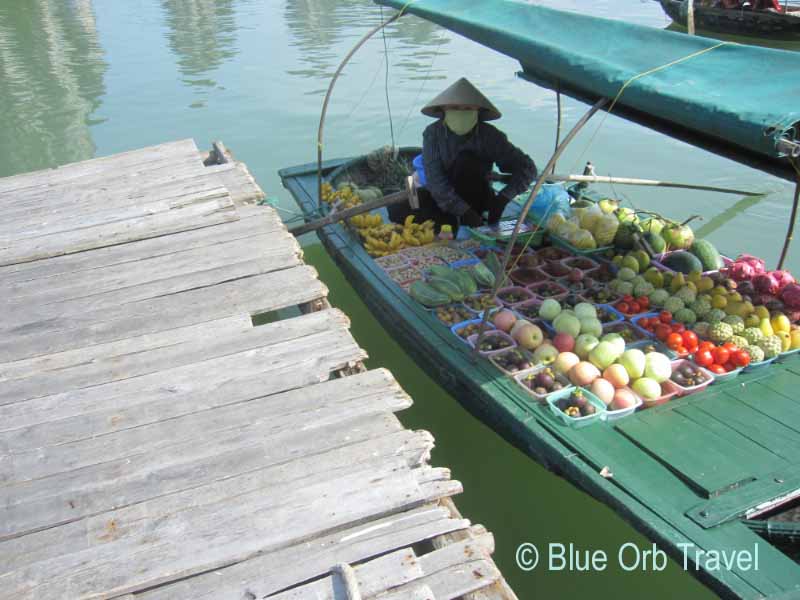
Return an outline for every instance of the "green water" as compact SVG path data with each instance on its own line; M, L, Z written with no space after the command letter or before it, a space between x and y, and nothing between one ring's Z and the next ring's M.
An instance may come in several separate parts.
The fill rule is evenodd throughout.
M314 159L316 127L324 89L337 64L354 42L381 18L380 9L365 0L0 0L0 177L192 136L203 149L219 138L246 162L268 195L275 196L288 219L296 210L275 174L279 168ZM355 337L370 353L370 366L388 366L417 402L400 417L408 427L430 429L438 440L433 462L449 466L467 490L457 501L464 513L497 534L497 560L520 597L708 598L714 596L674 564L662 573L625 573L614 567L603 573L523 573L514 564L514 550L522 541L573 543L584 549L606 549L611 555L628 540L645 547L648 543L608 509L541 468L473 418L429 379L386 335L311 236L305 253L330 288L333 302L351 315ZM391 142L384 85L387 81L396 144L417 145L427 120L417 112L422 103L460 76L469 76L505 114L499 125L541 165L547 160L555 135L555 102L553 94L517 79L516 63L413 17L405 17L387 31L389 76L383 39L376 37L356 56L339 83L330 108L324 148L326 157L355 155ZM679 219L697 213L704 215L703 235L733 253L744 245L774 264L785 229L791 197L790 185L611 117L594 121L566 152L557 171L574 173L590 158L601 174L698 182L771 192L757 201L706 193L628 188L608 189L639 208L656 209ZM564 0L549 5L662 27L668 24L656 2ZM586 107L567 99L563 108L566 127L575 122ZM787 265L798 268L798 252L792 251Z

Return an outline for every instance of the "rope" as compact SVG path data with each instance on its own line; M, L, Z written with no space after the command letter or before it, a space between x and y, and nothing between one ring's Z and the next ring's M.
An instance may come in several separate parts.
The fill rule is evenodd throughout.
M391 140L393 149L396 147L391 108L389 93L389 58L388 45L385 26L381 28L384 48L385 62L385 96L389 122ZM383 7L381 4L380 8L381 22L383 22Z
M573 166L573 172L581 162L588 151L594 142L600 130L608 117L612 112L616 104L624 92L631 84L640 79L704 54L710 52L723 46L736 44L732 42L723 41L715 45L674 60L662 65L648 70L633 76L624 83L612 101L600 122Z

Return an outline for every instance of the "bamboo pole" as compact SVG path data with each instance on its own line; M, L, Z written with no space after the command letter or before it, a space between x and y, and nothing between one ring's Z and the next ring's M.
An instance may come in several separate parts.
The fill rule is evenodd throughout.
M322 163L324 126L327 110L334 86L340 75L343 69L357 51L376 33L400 17L403 11L400 11L369 31L354 45L341 62L337 68L330 82L324 99L318 128L317 149L317 166L318 188L318 196L321 200L322 194ZM388 62L388 55L386 59Z
M495 296L505 278L505 271L511 256L511 252L517 240L521 226L525 219L532 205L535 198L553 166L568 145L591 118L595 114L608 103L608 98L600 98L583 116L570 131L562 142L558 146L539 176L524 205L519 215L510 239L506 246L501 264L500 272L496 274L496 280L492 292ZM473 357L477 354L480 343L485 333L490 310L484 310L481 322L472 355Z
M687 27L689 35L695 35L694 9L694 0L688 0L687 21Z
M781 270L788 252L789 247L793 237L793 233L798 210L798 204L800 204L800 170L798 170L792 209L786 236L777 267L777 270ZM795 167L797 169L796 164Z
M571 174L569 175L551 175L547 178L554 181L564 181L588 183L608 183L612 184L676 188L716 192L723 193L747 196L763 196L764 192L755 192L737 189L702 185L634 178L614 177L607 176L577 175Z
M409 201L409 195L407 191L400 191L384 196L380 198L348 209L332 212L320 219L310 222L297 225L287 230L291 234L297 236L319 229L327 225L361 214L369 212L376 209Z

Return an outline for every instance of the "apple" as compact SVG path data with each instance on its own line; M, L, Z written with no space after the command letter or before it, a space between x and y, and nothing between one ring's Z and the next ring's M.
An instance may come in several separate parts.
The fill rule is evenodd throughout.
M539 309L539 316L543 319L550 321L554 320L561 311L561 305L557 300L550 298L544 300Z
M552 368L558 373L567 374L574 366L580 362L580 358L575 354L571 352L561 352L553 363Z
M597 337L602 336L602 324L600 320L595 317L591 317L587 318L580 318L580 333L584 333L593 335Z
M672 373L671 363L668 357L663 354L656 352L652 352L646 355L645 364L645 376L654 380L659 383L669 379Z
M557 349L551 343L543 343L534 351L533 355L534 363L547 365L553 363L559 354Z
M615 393L610 408L613 410L620 410L632 407L638 403L634 393L627 389L618 389Z
M614 385L615 388L622 388L628 385L630 381L628 373L624 367L620 364L612 364L604 370L603 377Z
M596 318L597 314L594 305L586 302L581 302L575 305L574 310L575 315L580 319L591 318Z
M577 337L575 344L574 351L583 361L587 359L591 350L600 342L595 336L588 334L582 334Z
M602 401L607 406L611 403L615 395L615 388L611 383L602 377L599 377L593 381L591 386L590 391Z
M516 338L515 336L517 331L526 325L532 325L533 323L524 319L517 319L511 329L510 334L515 340Z
M575 316L569 315L565 315L552 323L557 333L566 333L576 338L580 333L581 329L581 323Z
M567 333L558 333L552 340L553 345L561 352L572 352L575 346L575 340L572 336Z
M589 358L590 362L600 369L604 370L615 362L619 356L616 346L611 342L600 342L592 348L589 354Z
M659 383L653 379L648 377L642 377L633 382L633 390L644 399L650 400L654 400L658 398L663 394Z
M600 376L599 370L591 363L583 361L576 364L569 372L570 381L577 386L587 386Z
M619 360L620 364L625 368L631 380L636 380L643 376L646 363L646 356L641 350L635 349L630 349L623 353Z
M616 345L618 357L625 351L626 343L624 339L620 334L611 332L604 335L600 338L600 342L610 342Z
M517 331L517 334L515 339L521 347L530 350L534 350L542 344L544 337L542 330L537 325L530 324L523 327Z

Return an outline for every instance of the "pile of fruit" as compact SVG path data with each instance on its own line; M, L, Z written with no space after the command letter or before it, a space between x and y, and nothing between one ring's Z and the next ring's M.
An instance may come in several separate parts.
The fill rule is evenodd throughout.
M556 401L556 406L567 416L573 418L579 418L594 415L597 411L595 405L591 402L583 391L578 389L573 391L568 395Z
M372 257L384 257L400 251L406 248L426 245L434 242L434 221L428 220L421 224L415 223L413 215L408 216L403 225L384 223L382 217L376 213L352 216L349 220L364 241L364 247Z

